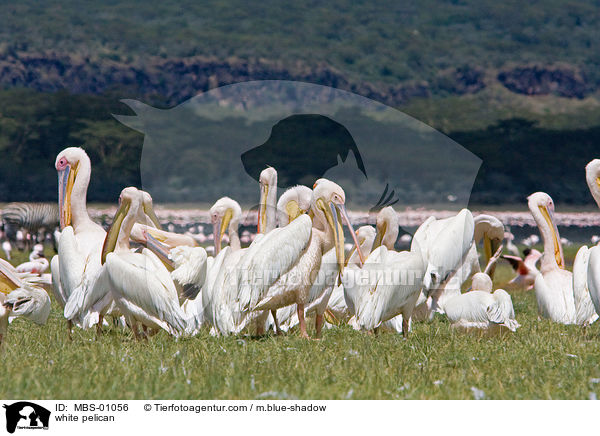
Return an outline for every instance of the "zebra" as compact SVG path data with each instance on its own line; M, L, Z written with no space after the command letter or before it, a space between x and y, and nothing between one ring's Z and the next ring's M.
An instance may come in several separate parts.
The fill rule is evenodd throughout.
M36 243L38 234L42 229L45 232L54 230L59 224L59 215L57 203L31 203L13 202L5 206L1 215L5 234L8 240L16 241L17 230L23 229L31 235L34 243Z

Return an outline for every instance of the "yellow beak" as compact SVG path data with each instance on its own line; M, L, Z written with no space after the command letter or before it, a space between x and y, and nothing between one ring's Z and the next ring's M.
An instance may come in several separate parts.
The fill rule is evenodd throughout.
M258 228L257 230L259 234L264 232L266 228L266 207L267 197L269 189L268 185L261 183L261 194L259 210Z
M104 264L106 260L107 254L113 252L116 246L121 227L124 219L127 215L129 211L131 204L130 200L125 198L122 201L120 206L116 213L112 223L105 239L102 251L101 258L101 263Z
M58 173L59 187L59 204L60 226L61 230L68 226L70 226L72 222L72 214L71 201L72 191L78 170L78 162L73 166L67 164L66 168Z
M556 227L553 221L551 214L545 206L538 206L541 212L551 231L552 236L553 240L555 260L559 268L565 269L565 265L560 244L559 241Z

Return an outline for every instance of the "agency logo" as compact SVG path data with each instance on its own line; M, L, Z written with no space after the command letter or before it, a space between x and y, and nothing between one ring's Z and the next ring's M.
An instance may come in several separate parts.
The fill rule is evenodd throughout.
M17 402L10 405L2 405L6 410L6 428L9 433L14 433L16 429L43 429L48 430L50 417L51 412L45 408L32 402L21 401L23 402Z

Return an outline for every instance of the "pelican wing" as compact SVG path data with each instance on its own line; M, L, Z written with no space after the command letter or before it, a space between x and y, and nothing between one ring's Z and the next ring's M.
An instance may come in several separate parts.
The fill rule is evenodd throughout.
M109 254L106 261L107 268L113 287L113 291L122 299L145 312L150 317L155 318L166 323L176 331L183 332L186 326L185 317L178 303L177 291L168 271L156 256L149 250L145 249L140 253L129 253Z
M514 332L520 325L515 319L514 310L511 297L504 289L498 289L492 294L493 298L492 304L488 305L486 309L490 321L494 323L504 325L512 331Z
M596 246L589 249L589 258L587 270L587 285L589 290L589 294L597 314L600 314L600 247Z
M244 254L235 270L237 277L235 281L239 287L239 300L241 308L252 310L267 293L270 287L296 264L309 245L312 233L312 221L308 215L302 215L285 227L275 229L264 236L257 244L253 244Z
M527 271L527 268L521 258L517 256L507 255L502 255L501 257L509 262L514 270L520 273L521 273L522 270L524 275Z
M573 264L573 292L576 315L576 323L580 325L586 325L592 323L598 318L588 287L588 271L590 254L591 250L586 246L582 246L578 251Z
M201 247L178 246L170 250L170 256L174 262L175 270L171 272L171 277L183 287L183 297L191 300L195 299L205 283L207 274L207 255L205 249Z

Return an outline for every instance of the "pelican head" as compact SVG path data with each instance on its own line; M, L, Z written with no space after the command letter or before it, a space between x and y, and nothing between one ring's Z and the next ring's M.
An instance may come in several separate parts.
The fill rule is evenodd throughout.
M273 167L268 167L261 172L259 179L261 193L260 197L260 201L258 223L258 233L266 233L268 226L267 220L268 218L267 208L270 199L273 206L276 202L277 178L277 172ZM270 223L274 225L276 223L272 222Z
M278 223L280 227L283 227L291 222L299 216L310 210L310 206L312 195L312 189L302 185L297 185L285 191L281 196L277 204L278 216Z
M489 275L480 272L473 275L472 281L472 285L471 287L473 291L481 291L491 293L493 288L492 280Z
M228 197L222 197L211 207L210 212L213 228L215 255L216 256L221 249L221 242L224 235L229 226L233 226L237 229L242 213L240 205L234 200Z
M76 178L81 165L86 164L91 168L90 160L85 151L78 147L69 147L60 152L57 157L55 163L55 167L58 173L59 195L59 205L60 229L71 225L72 221L72 209L71 205L72 193ZM85 189L83 194L85 197Z
M311 209L314 214L314 219L320 221L324 228L329 228L333 237L333 241L336 252L336 257L340 274L341 274L345 263L344 242L344 236L342 224L342 218L345 220L355 244L360 259L361 265L364 264L364 258L346 210L345 205L345 194L342 188L335 183L326 179L320 179L314 184L311 205Z
M496 252L503 240L505 235L504 226L500 220L493 216L485 214L480 214L474 218L474 240L477 244L481 239L483 242L484 252L486 263L491 259L492 255Z
M389 206L384 208L378 213L376 223L377 235L373 245L373 250L383 244L389 249L393 249L399 233L398 217L392 206Z
M370 253L373 247L376 236L376 229L369 225L359 227L356 231L356 238L362 253ZM347 265L359 262L354 258L357 256L356 250L356 246L354 246L351 251L348 258Z
M153 201L151 196L148 192L139 190L142 196L142 206L139 212L138 222L144 223L148 223L157 229L161 229L161 225L155 213L153 206Z
M558 230L554 221L554 204L552 198L547 194L543 192L537 192L528 196L528 206L533 216L544 239L545 246L550 241L552 245L553 249L554 258L559 268L564 269L565 265Z
M129 245L129 237L134 224L142 208L143 196L140 190L134 187L127 187L122 190L119 199L119 207L115 215L112 223L106 236L102 251L101 260L102 264L105 263L107 255L115 250L119 243L124 248L128 249Z

